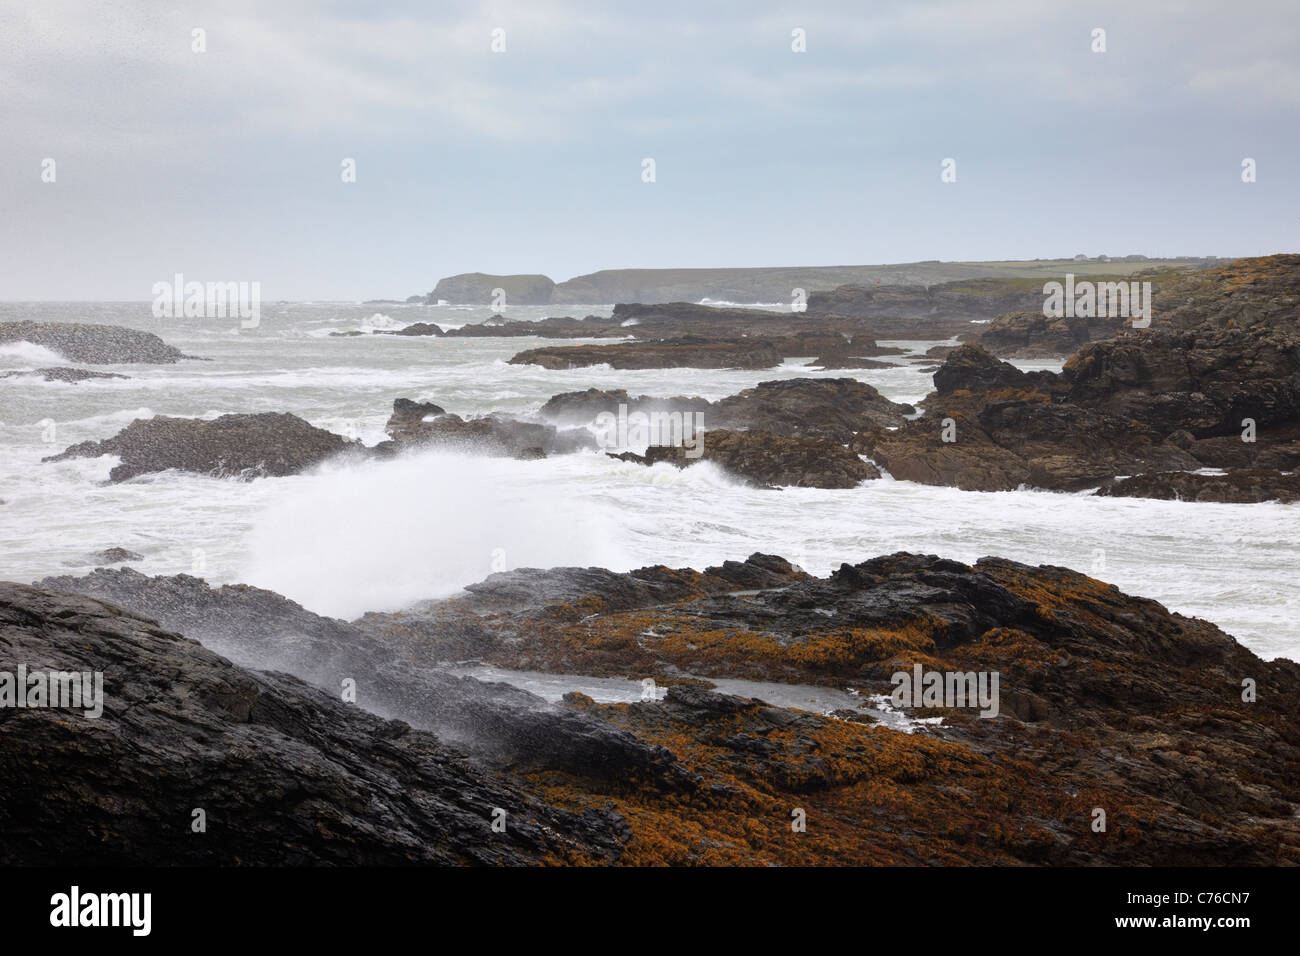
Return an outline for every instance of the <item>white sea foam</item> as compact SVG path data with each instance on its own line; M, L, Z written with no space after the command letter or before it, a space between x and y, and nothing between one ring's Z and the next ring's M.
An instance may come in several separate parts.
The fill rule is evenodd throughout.
M0 368L11 369L32 369L75 364L58 352L36 344L24 341L0 344Z
M194 324L154 322L145 307L128 304L22 307L0 304L0 317L111 322L154 331L184 351L214 360L134 368L112 390L38 387L24 376L0 384L0 579L28 581L50 574L87 572L86 553L115 545L143 553L136 567L149 574L195 573L196 551L202 556L202 576L215 583L240 581L281 591L319 612L348 616L446 594L491 572L497 548L504 566L598 565L618 570L659 563L700 568L760 551L784 555L818 574L897 549L933 553L969 562L986 555L1072 567L1185 613L1210 619L1263 655L1300 657L1300 593L1293 580L1300 561L1300 506L1208 504L1034 492L972 493L884 479L849 490L761 490L740 485L711 465L643 467L590 452L525 462L438 453L352 466L328 466L311 475L243 482L169 472L109 485L110 457L41 464L40 460L78 441L110 437L132 420L158 414L205 417L237 412L288 411L336 432L351 428L370 444L380 439L395 397L431 400L457 414L531 415L555 392L626 387L632 394L725 396L763 381L800 376L857 378L897 401L918 402L932 387L930 376L911 368L818 372L792 362L760 371L684 369L621 371L603 367L555 371L505 362L538 339L441 339L391 336L311 337L307 331L365 321L371 310L294 303L272 333L219 337ZM61 357L23 352L19 368L67 364ZM511 318L537 319L563 310L536 306L511 310ZM481 321L491 310L459 310L468 321ZM1059 367L1060 362L1024 362L1021 367ZM55 441L44 439L50 421L58 427Z

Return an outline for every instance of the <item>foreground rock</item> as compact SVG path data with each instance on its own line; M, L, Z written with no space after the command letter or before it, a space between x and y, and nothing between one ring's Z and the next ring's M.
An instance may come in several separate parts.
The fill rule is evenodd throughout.
M620 819L609 813L582 816L557 810L489 772L476 768L433 735L374 715L286 674L249 671L150 621L94 599L14 584L0 584L0 651L7 666L18 660L34 671L102 672L103 713L93 720L80 710L0 708L0 763L34 770L10 775L0 793L0 861L7 865L269 865L525 864L610 860L623 842ZM507 809L509 824L504 834L491 832L493 808ZM197 836L190 830L196 807L205 811L207 831Z
M603 364L620 369L707 368L763 369L781 364L782 353L769 342L724 341L690 337L662 341L594 346L568 346L544 347L520 352L509 360L509 364L536 364L548 369L559 370Z
M899 554L843 567L828 579L810 578L770 555L700 573L648 568L621 576L593 569L520 570L493 575L460 596L394 615L368 615L360 624L383 640L436 643L462 618L490 631L479 653L498 666L657 679L671 688L663 705L596 705L576 694L569 705L667 747L718 792L711 810L666 809L661 798L629 787L599 789L627 813L636 834L628 852L673 862L761 860L802 861L1236 864L1300 862L1300 727L1290 705L1300 690L1300 666L1288 661L1263 662L1211 624L1179 615L1072 571L987 558L971 566L930 556ZM891 674L917 665L943 672L1000 672L1000 713L983 719L970 708L919 708L913 716L943 715L943 725L910 734L820 718L677 686L682 674L778 680L889 694ZM813 843L786 839L790 806L800 806L827 831ZM547 776L548 793L576 808L592 805L591 786ZM712 849L670 834L675 826L709 833ZM1107 810L1107 834L1091 832L1095 807ZM1258 684L1257 700L1241 699L1246 677Z
M118 326L91 324L20 321L0 323L0 344L25 341L57 352L70 361L83 364L174 363L188 357L152 333Z
M683 468L704 461L710 462L751 484L767 488L791 486L825 488L854 488L863 480L880 478L880 471L843 446L824 439L790 437L757 430L738 432L715 429L702 434L696 449L680 445L651 445L643 456L630 452L611 456L623 460L648 465L664 462Z
M137 419L109 440L81 442L43 461L58 461L77 457L120 456L121 462L110 470L110 481L121 482L140 475L174 469L222 477L249 478L297 474L349 449L360 450L360 444L313 426L297 416L282 413L224 415L212 420L188 419L160 416L146 420Z
M115 571L42 583L39 593L7 585L0 607L0 649L49 666L104 666L108 734L52 710L0 711L0 722L22 721L22 733L0 733L0 756L18 765L52 767L69 783L53 797L38 776L22 775L0 794L5 862L61 861L96 841L86 860L227 859L238 851L246 861L463 861L718 864L1294 864L1300 861L1300 733L1291 703L1300 691L1300 667L1289 661L1262 662L1216 628L1070 571L987 558L971 566L930 556L896 554L813 578L772 555L698 571L656 567L620 574L596 568L524 569L495 574L461 595L347 623L317 617L271 592ZM1000 673L999 714L981 719L969 707L919 708L907 713L944 719L906 733L870 719L870 694L889 692L889 675L915 664L934 670ZM669 690L657 703L599 704L575 692L553 707L509 687L446 676L436 662L462 659L468 649L499 666L653 678ZM845 721L704 690L688 674L785 680L858 690L864 710ZM280 675L247 672L138 619L82 598L52 597L54 590L85 591L273 666L317 668L325 694ZM508 843L491 835L483 802L511 809ZM436 737L362 712L371 706L417 725L449 725ZM190 808L209 806L209 842L189 834ZM356 676L359 706L338 703L338 676ZM465 761L439 741L457 728L471 756ZM807 833L791 834L794 807L807 814ZM1090 829L1096 806L1107 811L1107 832ZM1246 677L1257 683L1257 700L1241 700ZM218 805L233 824L213 835Z

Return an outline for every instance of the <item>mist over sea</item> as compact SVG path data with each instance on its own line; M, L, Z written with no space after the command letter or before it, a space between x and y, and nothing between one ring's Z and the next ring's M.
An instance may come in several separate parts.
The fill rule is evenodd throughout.
M486 320L490 309L334 303L263 303L260 327L240 330L238 320L156 319L144 303L0 303L0 321L33 320L116 324L151 331L188 354L212 359L168 365L83 366L130 376L68 385L22 374L0 380L0 579L28 582L53 574L87 573L92 552L120 546L145 556L128 564L147 574L196 573L214 584L240 582L278 591L316 612L346 618L448 595L501 567L596 565L621 571L649 564L702 567L760 551L780 554L816 573L902 549L973 561L985 554L1074 568L1218 625L1263 657L1300 657L1300 592L1293 586L1300 559L1300 513L1295 506L1193 503L1025 491L981 494L883 479L849 490L747 488L705 463L686 470L626 464L592 452L526 461L427 451L390 461L326 465L306 475L243 482L171 472L109 485L110 458L40 462L76 442L110 437L132 420L157 415L211 417L226 413L291 412L320 427L378 443L396 397L432 401L459 415L530 415L555 393L589 388L626 388L630 394L725 396L765 380L792 376L857 377L895 401L919 402L931 388L930 376L911 368L821 372L803 367L812 356L760 371L686 369L623 371L602 367L556 371L506 364L511 355L544 342L533 338L331 337L333 331L386 329L426 320L447 327ZM22 344L0 347L0 372L76 365L43 348ZM511 320L609 311L609 307L511 307ZM1022 368L1057 368L1058 362L1014 362ZM933 342L897 343L924 352Z

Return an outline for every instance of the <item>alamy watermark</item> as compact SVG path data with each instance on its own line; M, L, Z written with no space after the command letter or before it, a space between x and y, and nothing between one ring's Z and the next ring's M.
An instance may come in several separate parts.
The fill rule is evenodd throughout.
M241 318L241 328L250 329L260 325L260 306L261 300L260 281L207 282L185 281L183 274L176 273L171 281L164 280L154 283L150 291L153 296L152 313L156 318Z
M629 412L627 403L620 403L617 413L607 411L601 412L595 420L598 431L597 442L604 448L623 448L659 445L685 448L685 457L695 459L702 455L704 438L703 413L675 411Z
M918 662L910 673L906 671L895 672L890 678L894 688L891 694L891 702L896 709L938 707L949 708L980 707L979 717L994 718L999 714L999 672L925 671Z
M52 671L28 670L25 664L18 664L16 672L0 671L0 708L56 708L82 710L87 718L98 719L103 713L103 672Z
M1074 274L1066 274L1064 283L1049 280L1043 287L1045 298L1042 313L1047 318L1078 317L1133 318L1132 328L1148 328L1151 321L1151 281L1116 282L1110 281L1101 282L1083 281L1076 284Z

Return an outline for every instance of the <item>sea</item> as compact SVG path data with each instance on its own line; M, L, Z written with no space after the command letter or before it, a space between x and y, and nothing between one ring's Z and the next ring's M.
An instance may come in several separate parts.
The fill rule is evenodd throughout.
M291 412L322 428L379 443L395 398L431 401L464 417L496 412L527 418L555 393L592 388L624 388L632 395L696 395L715 400L770 379L852 376L894 400L920 404L933 385L918 364L880 370L818 371L797 357L769 370L616 370L604 366L560 371L506 363L516 352L555 340L331 335L335 332L394 330L419 320L453 328L489 319L487 308L323 302L263 303L258 327L245 330L238 319L156 319L148 302L0 303L0 319L114 324L153 332L186 353L209 359L166 365L79 366L46 349L25 343L0 345L0 377L0 579L29 583L48 575L88 573L102 550L119 546L142 556L126 563L149 575L193 574L216 584L243 583L274 590L321 614L346 619L454 594L498 569L589 565L624 571L648 565L701 568L760 552L782 555L816 574L902 549L969 562L988 555L1077 569L1181 613L1212 621L1264 658L1300 658L1300 505L1195 503L1091 496L1026 489L996 493L969 492L884 478L847 490L747 488L711 465L640 467L595 451L524 461L448 451L424 451L385 461L328 463L299 476L245 480L169 472L109 484L114 457L42 462L73 443L110 437L132 421L158 415L209 418L228 413ZM44 381L25 372L52 366L81 367L129 376L74 384ZM610 313L606 306L508 308L507 320ZM939 340L885 343L924 353ZM1022 368L1059 368L1060 362L1015 362Z

